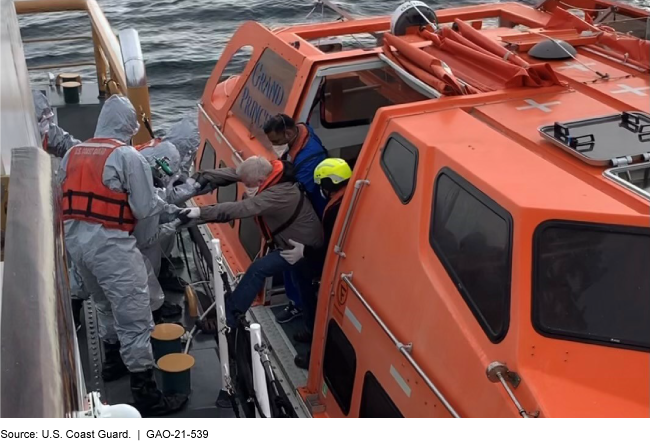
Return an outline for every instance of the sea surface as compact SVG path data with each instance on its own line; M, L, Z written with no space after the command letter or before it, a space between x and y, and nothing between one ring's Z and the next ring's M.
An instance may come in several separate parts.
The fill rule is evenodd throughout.
M244 21L253 20L270 27L300 23L336 20L339 16L310 0L158 0L154 1L136 0L97 0L115 31L133 27L139 32L150 88L154 126L157 134L189 112L196 112L196 104L202 93L206 81L233 33ZM20 16L22 39L36 39L90 35L90 26L84 14L70 12ZM25 43L28 66L41 66L64 62L82 62L93 59L91 41L63 41L52 43ZM390 14L404 0L349 0L335 3L358 17ZM485 3L490 1L437 1L429 0L425 2L435 9L461 5ZM68 68L81 73L85 81L96 81L94 66ZM46 71L31 71L32 82L47 83ZM228 68L235 72L241 69L246 60L241 58L232 61ZM625 2L650 9L650 0L628 0ZM526 0L521 3L536 4L536 0ZM352 40L351 44L363 44L363 38L359 41Z

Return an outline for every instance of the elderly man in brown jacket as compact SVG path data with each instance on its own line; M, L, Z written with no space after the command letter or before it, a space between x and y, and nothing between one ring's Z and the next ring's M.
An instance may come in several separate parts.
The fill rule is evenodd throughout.
M201 171L196 176L198 183L212 187L225 186L237 181L244 183L247 197L240 201L183 210L179 216L184 223L190 221L223 223L236 219L254 217L270 249L268 254L254 261L243 276L233 293L226 301L227 324L232 327L236 326L238 316L245 314L250 307L257 293L262 289L266 278L289 270L293 281L303 301L308 306L314 305L316 300L313 280L316 276L314 266L309 262L303 259L291 265L280 254L281 250L291 249L292 244L289 239L299 243L299 247L310 246L318 249L323 244L323 236L321 224L312 206L294 177L291 163L278 160L269 161L262 157L253 156L241 163L236 169L229 168Z

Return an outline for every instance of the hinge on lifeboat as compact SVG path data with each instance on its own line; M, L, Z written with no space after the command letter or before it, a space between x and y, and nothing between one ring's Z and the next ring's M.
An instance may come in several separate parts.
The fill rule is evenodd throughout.
M613 166L615 167L626 166L632 164L633 160L631 156L625 156L621 157L617 157L612 159L611 161Z
M539 415L539 411L527 412L523 407L516 397L512 389L516 389L521 382L520 376L515 372L509 370L507 366L503 363L496 361L489 364L486 370L487 379L494 383L501 383L520 414L522 418L537 418ZM513 386L511 389L508 383Z

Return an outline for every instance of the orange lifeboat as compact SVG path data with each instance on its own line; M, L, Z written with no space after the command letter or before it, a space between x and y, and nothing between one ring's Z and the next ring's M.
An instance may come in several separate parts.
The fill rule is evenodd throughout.
M650 229L647 221L650 208L650 45L644 31L649 12L606 0L550 0L535 8L516 3L496 3L432 11L420 2L407 2L396 16L292 26L273 31L253 22L244 23L234 34L208 80L199 107L200 146L196 169L231 167L252 155L276 158L261 128L269 117L281 112L310 124L332 157L347 159L354 172L342 202L322 273L309 371L298 370L286 356L296 351L288 327L276 323L273 316L286 302L282 281L272 280L249 313L271 345L274 362L286 376L286 392L298 391L298 403L312 417L647 417L650 413L650 272ZM241 274L265 249L253 219L201 226L204 239L219 238L232 277ZM242 200L244 187L234 184L194 199L198 206ZM343 46L319 45L319 39L343 38ZM241 53L249 59L237 73L229 61L241 59ZM407 25L396 25L408 13Z

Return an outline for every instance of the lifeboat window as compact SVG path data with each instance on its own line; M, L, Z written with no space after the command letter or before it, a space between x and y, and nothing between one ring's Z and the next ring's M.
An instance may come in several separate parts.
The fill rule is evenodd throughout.
M401 201L405 204L409 202L413 195L416 184L418 156L418 150L406 140L398 134L393 134L389 139L386 146L383 151L380 163L383 170Z
M444 168L436 179L430 235L430 243L464 300L491 341L497 343L505 337L509 323L510 288L511 282L511 257L513 224L511 215L503 208L467 181L451 170Z
M353 347L338 324L334 320L330 320L328 328L324 357L323 366L324 379L330 391L345 415L349 414L354 384L354 380L356 371L356 354Z
M210 142L206 139L203 149L200 163L199 168L200 170L213 169L216 167L216 154L214 149Z
M270 143L263 131L263 125L272 116L284 111L292 87L297 74L297 68L267 47L264 51L247 79L232 108L233 113L250 129L252 135L256 137L264 146L270 147Z
M365 375L359 414L359 418L403 418L402 414L376 378L369 370Z
M324 128L329 129L363 125L369 125L379 108L397 104L418 101L426 99L403 82L391 67L382 67L382 68L363 70L327 76L320 90L320 123Z
M550 221L538 226L534 238L533 309L533 324L542 335L614 346L632 347L650 350L650 274L647 267L650 262L650 229L620 226L560 221Z
M221 109L232 93L237 90L237 87L242 74L250 60L253 50L252 46L248 45L240 48L233 54L223 70L219 82L212 93L212 104L217 109Z
M251 260L254 260L258 254L260 250L262 240L259 228L252 217L248 217L250 218L240 219L239 234L240 241L244 249Z
M217 188L217 203L222 203L233 202L237 201L237 183L233 183L229 185ZM220 161L219 168L223 168L228 167L223 161ZM229 223L232 228L234 225L234 220L231 220Z

